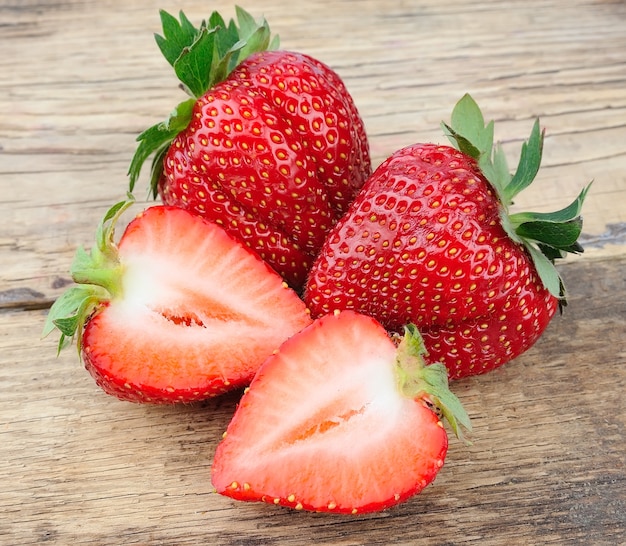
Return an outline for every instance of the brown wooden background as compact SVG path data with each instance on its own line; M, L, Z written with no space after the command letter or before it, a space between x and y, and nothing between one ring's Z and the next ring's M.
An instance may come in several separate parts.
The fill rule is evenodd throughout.
M457 545L568 544L613 545L626 544L626 403L626 272L626 3L622 1L564 0L489 1L433 0L247 0L239 3L257 16L264 14L286 48L310 53L336 68L350 89L368 127L375 166L397 148L418 141L444 142L439 126L465 91L472 93L489 118L497 119L496 132L512 157L538 115L547 130L543 169L535 186L518 199L518 208L547 210L566 205L589 180L596 180L585 207L584 255L560 266L570 292L570 305L529 352L495 373L456 382L453 387L474 420L474 445L468 449L453 439L445 467L432 486L409 502L384 513L355 518L293 512L264 505L238 504L212 492L209 475L212 455L237 401L235 394L190 407L149 407L122 403L101 393L71 351L55 359L55 339L39 340L47 308L68 282L68 270L76 246L91 243L95 226L108 206L125 195L127 170L138 132L164 118L182 97L171 70L159 54L151 34L159 31L159 7L175 13L181 8L196 22L216 8L232 17L233 5L226 1L164 0L0 0L0 544L179 545ZM146 178L136 196L145 196Z

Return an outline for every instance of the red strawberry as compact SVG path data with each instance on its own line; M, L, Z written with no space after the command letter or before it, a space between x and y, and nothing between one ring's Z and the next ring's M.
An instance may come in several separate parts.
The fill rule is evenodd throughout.
M86 368L106 392L128 401L162 403L200 400L249 383L261 362L286 339L311 322L303 303L276 273L218 226L179 208L158 206L147 209L130 222L117 247L113 241L114 227L120 215L133 201L127 201L114 206L107 214L98 230L96 245L89 254L79 248L72 269L73 278L78 283L57 300L50 311L44 331L45 336L56 327L61 331L59 350L76 334Z
M524 144L517 173L510 176L499 147L492 157L493 124L486 125L476 104L468 95L459 102L453 114L453 128L448 127L451 138L463 152L447 146L417 144L397 151L376 170L342 220L333 228L311 272L304 299L315 317L338 309L352 309L374 316L390 330L400 330L404 324L412 322L421 330L431 360L444 362L453 378L486 372L507 362L529 348L543 332L564 297L563 286L552 262L567 252L583 252L577 241L582 225L580 211L587 187L569 207L552 214L525 213L509 214L508 208L514 196L531 182L539 169L543 137L537 122L528 142Z
M232 20L228 27L216 12L196 30L181 11L181 22L161 11L164 37L157 36L158 45L192 98L181 104L167 122L156 125L139 136L140 143L130 169L132 191L144 160L156 151L152 177L152 189L155 196L159 193L164 203L185 208L217 223L252 249L297 289L301 287L327 232L344 212L371 171L368 145L363 123L351 97L339 76L323 63L301 53L274 50L278 41L270 42L270 31L265 20L259 25L244 11L237 8L240 29Z
M422 340L414 327L408 327L404 338L397 348L380 324L366 316L347 311L321 318L288 340L262 366L241 401L222 441L216 451L212 474L213 483L219 493L239 500L258 501L300 509L353 514L382 510L405 500L431 483L443 465L448 445L447 436L440 421L439 412L443 413L458 434L460 426L470 427L469 420L458 400L448 389L446 368L440 364L424 366Z

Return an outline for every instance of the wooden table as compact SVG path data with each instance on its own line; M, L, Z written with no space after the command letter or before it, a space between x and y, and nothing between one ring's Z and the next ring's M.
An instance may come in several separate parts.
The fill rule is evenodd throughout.
M0 544L13 546L30 544L157 545L389 545L626 544L626 341L626 5L623 1L547 0L464 2L460 0L270 0L243 5L257 16L266 15L285 48L304 51L332 65L346 81L366 122L375 166L398 147L419 141L445 142L438 126L466 90L476 98L512 155L538 115L547 130L543 169L535 186L518 199L519 209L552 210L568 203L589 180L596 180L585 206L584 255L561 264L571 303L531 350L495 373L456 382L453 387L474 420L473 447L452 440L446 465L433 485L410 501L387 512L355 518L295 512L264 505L237 503L213 493L210 480L211 457L238 399L234 394L189 407L150 407L121 402L99 391L71 349L55 359L55 338L39 339L48 306L69 282L68 269L77 245L90 245L96 225L106 208L125 194L127 170L137 133L164 117L182 97L171 70L159 54L151 34L160 31L158 8L176 13L182 7L196 23L215 8L232 17L233 5L225 1L119 0L0 0L0 382ZM147 177L136 195L143 197Z

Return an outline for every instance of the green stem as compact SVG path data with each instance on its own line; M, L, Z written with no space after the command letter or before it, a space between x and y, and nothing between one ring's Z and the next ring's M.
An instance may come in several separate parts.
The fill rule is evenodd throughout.
M88 269L72 271L72 277L75 283L80 284L95 285L104 288L110 295L110 299L115 299L122 296L122 279L124 268L120 263L117 266L104 269Z
M457 437L469 444L463 437L461 426L471 432L471 422L459 399L449 390L448 373L446 367L442 363L426 364L424 357L427 353L420 333L415 325L410 324L405 327L405 334L397 349L396 360L396 371L399 391L405 396L412 399L424 399L438 408L451 427Z

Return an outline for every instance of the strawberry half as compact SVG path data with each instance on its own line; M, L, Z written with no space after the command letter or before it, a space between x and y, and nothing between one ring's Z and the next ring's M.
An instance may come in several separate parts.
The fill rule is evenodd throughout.
M79 248L72 269L72 275L77 284L64 293L51 308L44 330L46 336L56 327L61 331L59 351L76 335L85 366L105 392L126 400L137 402L168 403L200 400L249 383L261 363L286 339L311 322L304 304L276 273L218 226L179 208L160 206L148 208L131 221L116 247L113 241L114 227L121 214L131 203L130 199L111 208L98 228L96 246L88 253Z
M181 11L180 21L162 11L163 36L157 36L157 43L191 98L181 103L167 121L150 128L138 137L140 143L129 170L131 192L144 162L154 152L152 171L152 193L160 196L165 204L180 206L215 222L254 251L296 289L301 288L311 265L328 231L345 211L371 172L369 149L364 126L352 98L338 75L326 65L304 54L279 50L277 37L272 38L266 21L258 23L244 10L237 8L238 25L232 20L228 25L217 12L196 29Z
M482 114L471 97L465 96L454 109L452 127L446 126L450 137L459 149L435 144L416 144L397 151L378 168L358 195L346 215L332 229L310 274L304 298L314 317L340 309L351 309L373 316L391 331L401 331L404 324L414 323L422 333L431 360L444 362L452 379L487 372L515 358L535 343L565 298L564 286L554 265L556 259L584 250L576 241L582 229L581 208L588 186L570 206L553 213L509 213L513 198L532 182L540 166L543 136L536 122L529 140L523 145L519 166L514 175L510 175L501 148L493 149L493 122L485 126Z
M443 465L449 444L440 419L442 413L460 436L460 426L470 427L469 420L459 401L448 389L446 370L442 364L425 366L421 339L415 327L410 327L397 347L382 326L370 317L347 311L321 318L288 340L265 362L244 394L224 437L216 450L211 480L219 493L240 500L265 502L297 509L353 514L381 510L406 500L431 483Z

